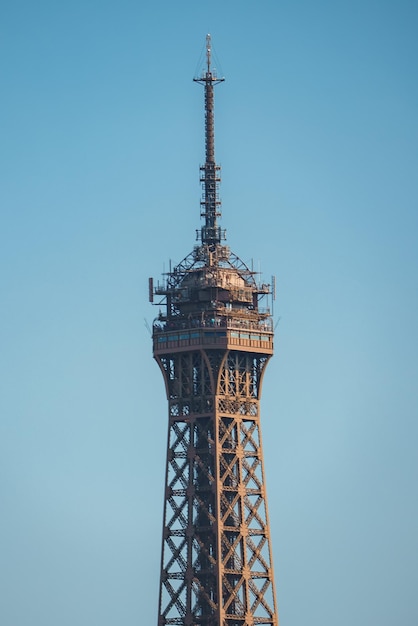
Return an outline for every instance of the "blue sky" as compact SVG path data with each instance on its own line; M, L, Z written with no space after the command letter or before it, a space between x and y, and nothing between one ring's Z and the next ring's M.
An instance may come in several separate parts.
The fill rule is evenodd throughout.
M147 327L156 312L147 301L147 282L191 251L199 224L199 165L203 160L203 92L192 81L206 33L210 31L226 82L216 89L216 156L222 167L223 226L232 250L265 274L277 276L276 352L265 377L262 418L279 611L282 626L412 625L418 622L417 458L418 414L418 244L417 4L412 1L225 1L208 3L108 1L2 2L0 25L2 139L0 153L0 553L0 622L6 626L104 626L156 623L167 417L162 378L153 360Z

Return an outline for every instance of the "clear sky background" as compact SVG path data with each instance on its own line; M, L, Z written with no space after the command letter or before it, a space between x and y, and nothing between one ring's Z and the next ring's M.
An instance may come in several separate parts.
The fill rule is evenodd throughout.
M0 619L2 626L132 626L156 624L167 418L162 376L152 359L148 328L157 312L148 302L147 277L157 277L192 250L199 225L199 164L204 160L203 89L191 81L208 31L227 82L216 88L216 157L222 168L223 225L233 252L262 271L264 280L277 275L276 352L265 377L262 411L265 461L281 626L416 626L418 622L418 244L418 85L418 3L414 0L284 0L188 2L2 0L0 8L0 107L2 124L0 158Z

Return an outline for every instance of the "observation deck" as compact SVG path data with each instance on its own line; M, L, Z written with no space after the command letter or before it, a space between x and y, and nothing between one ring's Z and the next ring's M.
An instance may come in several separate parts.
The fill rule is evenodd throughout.
M194 349L231 349L267 355L273 355L273 322L269 308L260 307L259 300L271 294L270 286L266 284L257 284L252 271L235 255L225 246L218 245L211 248L205 245L199 246L168 274L165 283L154 288L152 282L149 290L164 299L159 303L164 305L165 313L160 312L153 324L153 349L155 357Z
M269 355L273 354L273 330L271 318L258 321L239 319L226 319L215 315L207 319L192 318L191 320L171 321L166 323L156 320L153 325L153 350L155 355L162 355L170 353L187 351L191 349L230 349Z

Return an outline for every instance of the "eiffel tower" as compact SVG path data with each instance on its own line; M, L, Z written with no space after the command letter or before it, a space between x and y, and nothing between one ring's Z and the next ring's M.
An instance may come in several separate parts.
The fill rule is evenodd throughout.
M198 244L180 263L163 276L163 282L156 285L150 278L150 300L161 307L153 326L153 355L163 374L168 402L168 429L158 626L278 626L260 423L260 400L264 371L273 351L273 326L271 313L267 305L272 294L272 286L257 282L257 275L225 245L225 231L218 227L220 168L215 161L214 138L214 86L224 81L212 67L211 37L207 35L204 69L194 81L204 86L205 130L205 163L200 167L202 188L201 213L204 223L197 233Z

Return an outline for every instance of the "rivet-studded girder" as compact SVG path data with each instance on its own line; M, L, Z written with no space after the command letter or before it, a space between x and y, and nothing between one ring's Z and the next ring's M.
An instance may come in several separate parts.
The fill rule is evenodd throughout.
M262 377L269 356L239 351L197 350L166 355L157 359L164 375L169 403L169 419L159 615L158 625L205 626L252 626L259 624L274 626L278 624L274 587L270 537L265 489L259 408Z

